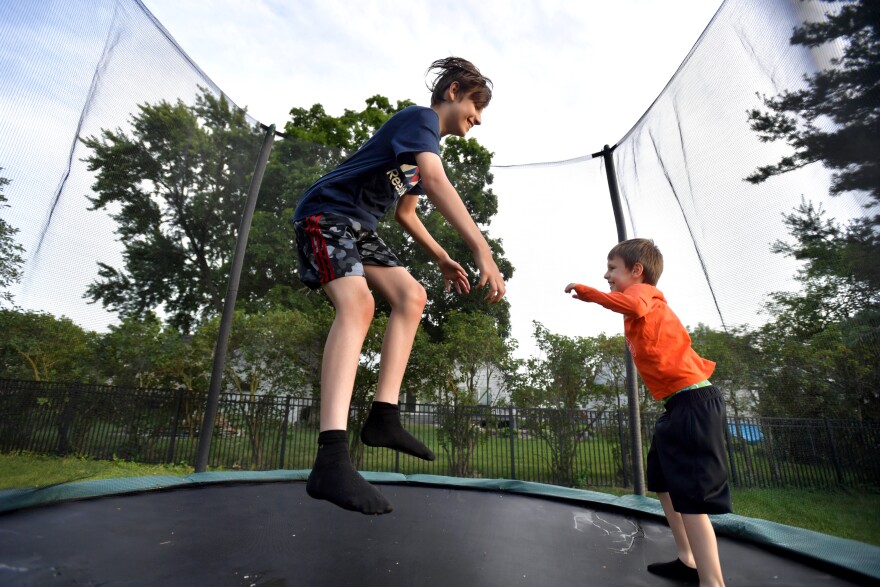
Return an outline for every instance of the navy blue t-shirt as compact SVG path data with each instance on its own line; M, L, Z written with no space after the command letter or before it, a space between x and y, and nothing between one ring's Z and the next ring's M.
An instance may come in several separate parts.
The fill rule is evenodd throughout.
M293 221L299 221L311 215L330 212L347 216L358 220L367 228L375 230L377 223L404 193L424 195L418 168L415 164L415 154L421 152L440 154L439 117L432 109L419 106L410 106L394 115L354 154L320 179L307 190L296 207Z

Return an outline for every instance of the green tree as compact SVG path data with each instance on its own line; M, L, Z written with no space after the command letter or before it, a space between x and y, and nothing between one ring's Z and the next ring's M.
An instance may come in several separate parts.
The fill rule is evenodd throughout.
M455 366L455 380L467 403L478 403L493 406L504 391L504 375L508 370L511 359L511 349L502 334L497 320L487 314L479 313L467 313L453 310L444 325L443 340L447 350L446 354L447 360Z
M277 400L279 396L308 397L319 389L321 353L331 318L329 310L309 313L293 310L276 309L261 313L235 312L225 360L223 393L233 400L224 411L218 414L215 425L226 433L241 434L247 438L251 453L249 466L259 468L267 466L267 442L276 438L285 416ZM219 317L200 325L194 338L212 342L212 349L219 330Z
M772 252L792 257L803 264L796 277L802 287L798 292L771 293L767 308L772 320L759 331L758 341L766 359L765 386L758 405L763 415L837 415L845 417L877 417L878 349L880 345L880 313L877 293L880 288L880 215L867 215L842 225L825 217L822 208L803 201L800 207L783 218L795 243L776 242ZM880 148L880 101L876 98L880 68L880 4L866 0L848 0L824 22L806 23L794 30L790 43L812 48L834 41L841 42L843 53L828 69L805 77L806 87L796 91L785 91L774 97L762 97L764 108L748 112L751 127L763 142L782 141L792 149L775 164L760 167L746 179L754 184L818 161L832 171L831 195L847 192L866 194L874 213L880 200L880 163L874 155Z
M877 86L880 73L880 6L872 0L844 1L839 11L828 14L827 22L809 23L795 29L791 39L791 44L814 48L833 41L843 41L843 56L833 61L831 68L806 77L807 87L796 91L785 91L774 97L761 96L765 108L749 111L750 126L763 142L784 141L793 151L774 164L760 167L746 179L753 183L761 183L769 178L817 162L832 170L831 193L860 192L867 193L875 207L880 201L880 162L875 155L880 149L880 103ZM880 289L880 264L876 263L880 249L880 236L877 229L880 215L855 221L847 235L847 268L857 273L860 279Z
M618 410L622 409L626 399L626 368L624 351L625 347L625 340L622 334L610 336L601 334L591 338L594 342L599 363L597 367L597 382L600 392L591 400L597 405L604 409L613 407Z
M122 315L141 317L161 307L167 313L169 322L184 332L190 332L198 320L220 312L240 218L262 135L248 123L245 112L231 107L225 99L203 90L192 107L180 102L139 105L139 112L131 117L131 134L119 129L105 131L81 140L92 152L86 159L90 171L96 172L91 210L111 210L123 248L124 269L99 263L99 279L88 288L85 296Z
M0 378L48 381L94 382L98 376L94 369L95 364L94 353L97 335L82 328L66 317L58 318L48 313L0 309L0 331L3 335L0 339Z
M126 317L118 324L110 325L109 331L101 336L97 349L101 371L110 383L120 386L143 388L182 388L190 392L204 392L207 388L213 348L202 339L182 335L174 328L162 322L151 312L142 318Z
M437 405L437 437L441 450L445 453L449 475L469 477L473 473L471 459L483 432L482 425L491 426L486 404L495 404L507 383L507 375L512 369L511 349L500 331L499 323L491 315L453 311L443 326L442 335L435 339L422 329L418 332L404 382L404 389L410 398L415 396Z
M763 374L763 361L753 333L745 327L731 327L724 331L715 330L702 323L690 332L692 345L699 355L715 362L716 366L711 378L713 385L721 391L724 396L729 416L736 418L743 416L753 415Z
M24 250L22 246L14 241L14 237L18 230L9 225L4 219L0 217L0 299L12 304L13 298L10 292L6 291L8 287L17 282L21 279L21 268ZM0 177L0 209L8 207L6 198L3 193L3 187L9 184L8 178ZM0 172L4 168L0 167Z
M797 210L783 218L795 242L776 241L772 251L803 261L795 278L802 286L797 292L774 292L766 308L773 319L759 331L758 342L766 360L764 378L766 389L761 395L759 406L762 415L772 416L880 418L880 393L877 386L880 381L880 292L847 268L848 248L846 233L853 228L824 218L824 211L804 201Z
M532 434L546 443L550 451L553 482L563 485L573 485L585 472L574 471L577 447L581 438L591 431L602 410L588 411L581 409L603 394L604 388L598 382L603 363L597 340L583 337L569 337L551 333L541 323L534 322L534 336L541 355L526 360L524 376L513 393L514 403L519 406L537 406L543 409L542 413L528 420L525 426Z
M601 361L597 340L587 337L570 337L552 333L540 323L534 322L534 335L540 354L527 360L525 367L526 377L513 394L516 404L523 406L537 406L570 409L577 409L586 405L596 398L602 387L596 382L600 375Z

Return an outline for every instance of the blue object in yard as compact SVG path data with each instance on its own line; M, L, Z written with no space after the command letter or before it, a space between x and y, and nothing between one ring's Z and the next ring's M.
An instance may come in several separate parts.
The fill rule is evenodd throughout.
M758 425L741 423L739 424L730 423L728 425L730 434L734 437L740 438L751 444L763 441L763 434Z

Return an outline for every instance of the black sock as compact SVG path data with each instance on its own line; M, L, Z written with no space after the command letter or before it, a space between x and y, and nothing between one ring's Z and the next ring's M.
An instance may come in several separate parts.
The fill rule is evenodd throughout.
M345 430L331 430L320 433L318 439L319 446L315 462L307 482L307 494L313 498L327 500L334 504L347 510L359 512L370 515L377 515L391 512L393 508L381 493L358 473L351 463L348 448L348 436Z
M673 561L662 563L654 563L648 565L647 570L654 574L675 580L693 583L699 583L699 576L697 570L688 566L678 558Z
M399 416L399 409L397 405L383 402L373 402L370 412L361 432L361 438L365 445L370 446L392 448L428 461L433 461L436 457L431 450L402 427Z

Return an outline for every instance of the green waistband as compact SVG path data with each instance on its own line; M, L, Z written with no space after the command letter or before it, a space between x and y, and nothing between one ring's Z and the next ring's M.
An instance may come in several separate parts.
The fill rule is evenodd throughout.
M708 380L704 380L699 382L683 388L664 398L663 399L664 402L668 402L672 397L685 391L705 387L712 386L711 382Z

